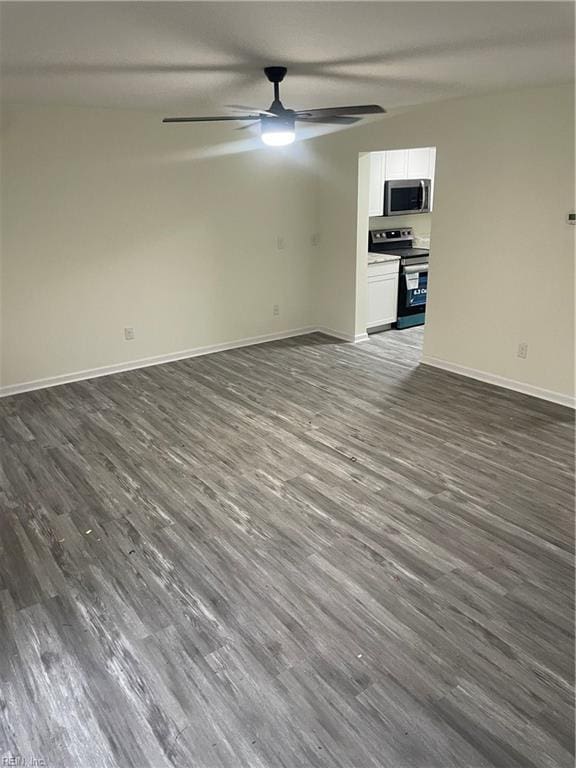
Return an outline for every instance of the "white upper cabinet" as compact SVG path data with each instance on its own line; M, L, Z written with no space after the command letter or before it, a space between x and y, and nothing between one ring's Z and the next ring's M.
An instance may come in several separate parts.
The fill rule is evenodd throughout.
M384 155L383 164L383 181L426 178L433 179L435 163L435 156L436 152L435 148L427 147L423 148L418 148L402 150L394 150L378 153Z
M408 170L408 162L409 150L393 150L384 152L384 180L399 180L409 178L407 174Z
M417 148L408 150L408 164L407 168L408 174L406 178L410 179L429 178L433 178L433 158L430 156L435 155L435 148Z

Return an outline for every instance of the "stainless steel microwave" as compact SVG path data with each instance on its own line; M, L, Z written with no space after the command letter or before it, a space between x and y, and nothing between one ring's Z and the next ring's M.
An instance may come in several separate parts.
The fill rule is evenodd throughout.
M384 216L392 216L430 212L431 179L411 179L409 180L390 180L385 182L384 189Z

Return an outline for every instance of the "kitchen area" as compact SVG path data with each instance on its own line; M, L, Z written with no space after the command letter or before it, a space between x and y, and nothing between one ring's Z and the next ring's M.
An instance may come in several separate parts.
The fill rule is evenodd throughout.
M369 153L369 200L368 269L368 309L367 332L370 334L396 328L400 330L425 324L431 225L433 204L436 151L435 146L375 152Z

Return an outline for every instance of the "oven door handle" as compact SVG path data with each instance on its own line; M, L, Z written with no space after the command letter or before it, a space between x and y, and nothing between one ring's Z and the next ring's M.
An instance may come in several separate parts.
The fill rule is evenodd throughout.
M410 274L420 272L427 272L429 268L429 264L421 264L417 265L408 265L403 267L403 272L406 274Z

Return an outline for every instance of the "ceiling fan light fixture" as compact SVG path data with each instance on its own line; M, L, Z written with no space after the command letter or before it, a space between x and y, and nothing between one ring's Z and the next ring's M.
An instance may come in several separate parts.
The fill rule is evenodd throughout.
M286 146L294 142L295 138L295 121L293 116L287 115L280 117L261 117L261 138L264 143L269 146Z
M270 131L262 132L261 137L262 140L266 145L275 147L288 145L294 142L295 138L295 130L286 130L284 131Z

